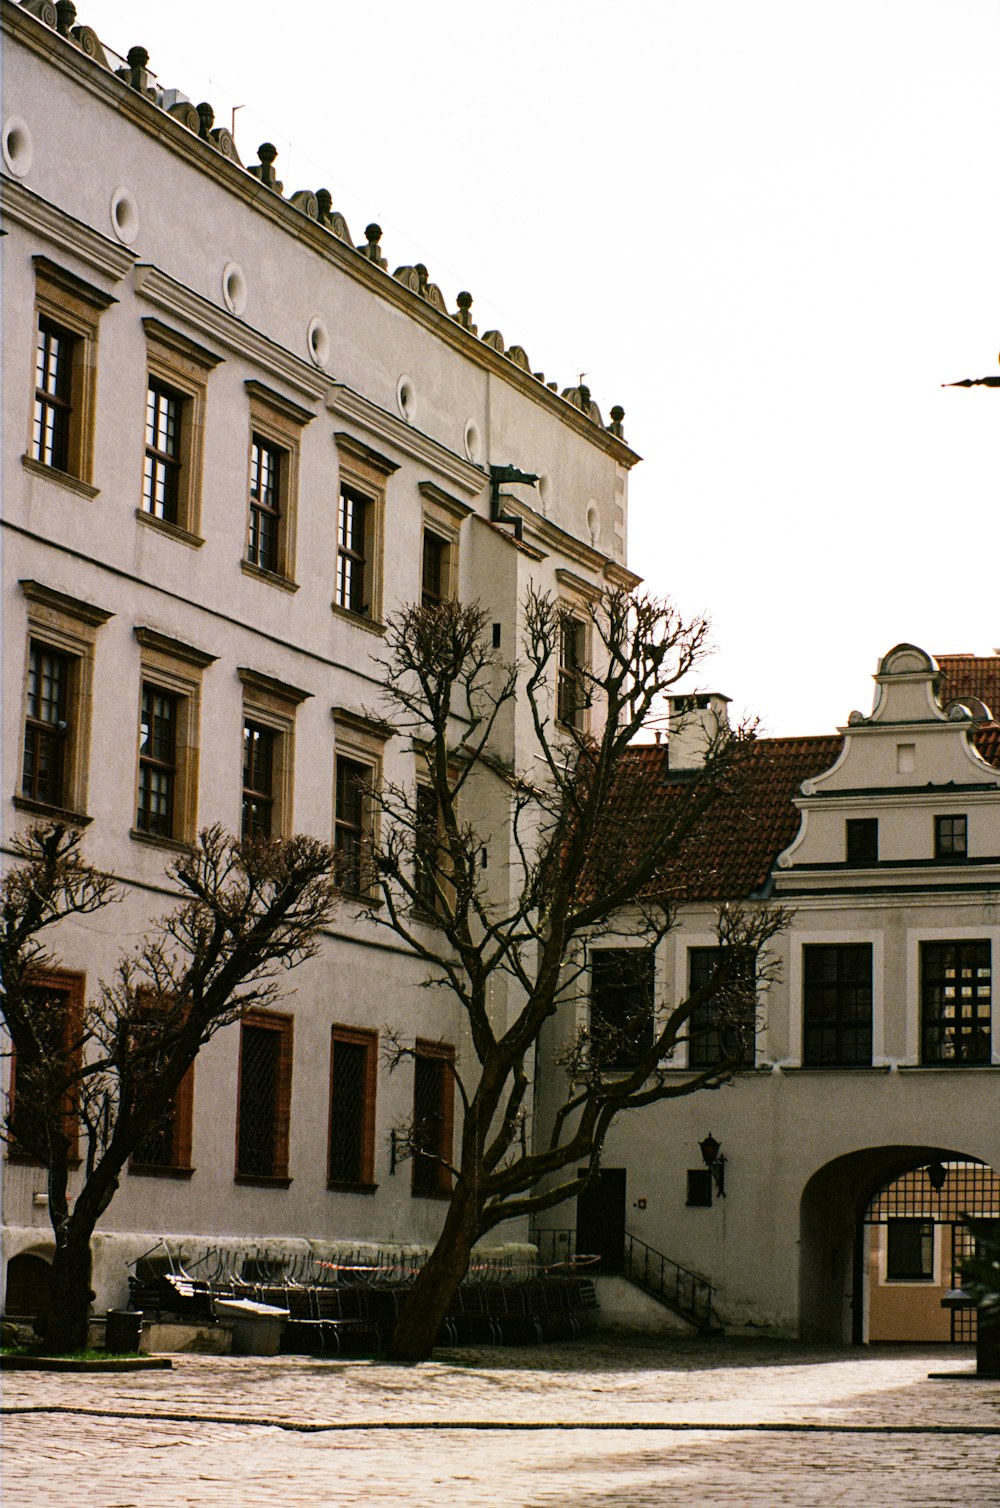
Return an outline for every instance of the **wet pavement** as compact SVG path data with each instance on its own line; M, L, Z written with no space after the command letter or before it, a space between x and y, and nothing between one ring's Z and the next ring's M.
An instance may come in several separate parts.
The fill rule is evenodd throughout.
M365 1360L177 1356L173 1372L99 1375L16 1373L4 1376L1 1395L3 1508L27 1508L42 1503L80 1508L263 1508L307 1504L443 1508L501 1504L509 1508L650 1508L654 1505L847 1505L856 1508L1000 1505L1000 1382L957 1380L975 1369L972 1348L888 1347L835 1351L768 1341L641 1340L602 1336L583 1343L514 1350L466 1349L440 1353L434 1362L400 1369ZM957 1374L956 1380L930 1381L930 1370Z

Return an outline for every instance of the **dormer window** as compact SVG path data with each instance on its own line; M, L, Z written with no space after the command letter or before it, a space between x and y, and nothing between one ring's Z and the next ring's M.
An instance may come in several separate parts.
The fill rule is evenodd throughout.
M964 860L967 856L967 815L947 815L935 817L935 840L934 853L935 859L942 861Z
M858 865L871 864L878 862L879 832L878 818L864 818L862 819L847 819L846 824L846 859L848 864Z

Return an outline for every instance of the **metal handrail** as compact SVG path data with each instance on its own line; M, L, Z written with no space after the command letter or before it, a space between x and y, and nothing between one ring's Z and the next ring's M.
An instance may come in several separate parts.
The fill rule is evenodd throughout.
M624 1274L646 1290L662 1299L703 1329L712 1328L713 1302L716 1290L707 1280L657 1251L633 1235L625 1233Z

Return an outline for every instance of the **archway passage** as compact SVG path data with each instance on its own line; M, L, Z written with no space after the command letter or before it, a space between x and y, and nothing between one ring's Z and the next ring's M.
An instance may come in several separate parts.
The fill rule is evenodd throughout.
M906 1175L938 1164L944 1167L985 1166L962 1148L898 1144L861 1149L830 1161L808 1180L800 1200L799 1312L801 1338L837 1344L864 1343L869 1339L870 1270L872 1241L867 1215L883 1191ZM911 1230L903 1240L909 1239L911 1252L918 1238ZM899 1218L921 1218L918 1211ZM943 1338L950 1338L947 1321ZM960 1213L976 1213L971 1208Z
M872 1197L863 1216L869 1341L936 1341L968 1344L976 1341L976 1312L974 1308L943 1309L941 1301L947 1291L961 1286L962 1263L974 1253L974 1242L963 1217L997 1218L1000 1214L1000 1176L983 1163L969 1160L937 1161L905 1173L882 1188Z
M33 1253L19 1253L8 1262L4 1317L11 1320L30 1320L48 1311L50 1301L51 1267L49 1262L43 1257Z

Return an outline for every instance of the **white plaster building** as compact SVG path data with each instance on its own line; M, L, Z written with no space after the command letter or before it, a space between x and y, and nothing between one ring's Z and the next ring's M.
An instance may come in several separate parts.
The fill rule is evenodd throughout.
M854 714L834 737L759 740L740 801L725 799L714 805L681 870L684 900L678 924L655 955L655 1006L669 1010L709 969L719 903L757 897L793 907L791 923L775 942L781 978L762 993L755 1044L746 1069L721 1091L660 1104L616 1122L605 1146L602 1178L562 1242L642 1266L646 1245L715 1285L715 1313L722 1323L843 1342L878 1338L947 1339L950 1327L937 1302L952 1282L951 1243L962 1212L1000 1213L1000 1029L991 976L1000 947L1000 732L988 706L1000 702L1000 657L931 656L905 643L882 658L871 715ZM689 706L684 739L636 752L663 773L665 797L697 753ZM675 1071L719 1059L710 1006L702 1009ZM722 1197L698 1147L711 1132L725 1160ZM558 1249L559 1210L545 1220L542 1250ZM698 717L711 723L724 704L706 696Z
M519 605L530 581L572 602L607 583L633 580L625 570L627 474L638 458L623 440L620 408L607 426L585 387L559 391L495 330L478 337L467 293L454 311L422 266L389 270L375 225L358 246L324 190L283 193L268 146L245 168L230 134L151 70L141 47L118 57L60 0L3 0L4 664L3 827L8 836L34 817L65 813L87 824L86 857L124 880L124 904L59 933L63 973L51 986L79 997L170 902L162 877L173 852L211 822L313 833L350 853L367 818L357 790L368 773L412 781L415 755L375 720L383 623L400 603L455 594L485 604L501 648L516 653ZM421 968L345 901L319 956L299 970L281 1011L221 1032L200 1055L172 1126L127 1172L95 1242L98 1306L122 1301L126 1263L164 1235L349 1245L430 1243L439 1227L442 1204L393 1163L390 1129L410 1118L415 1072L386 1073L378 1055L385 1025L428 1045L415 1073L451 1128L437 1043L464 1051L459 1017L419 988ZM50 1250L42 1168L11 1156L3 1164L4 1259ZM538 491L516 482L491 501L490 466L538 474ZM528 728L511 719L509 755L517 761Z

